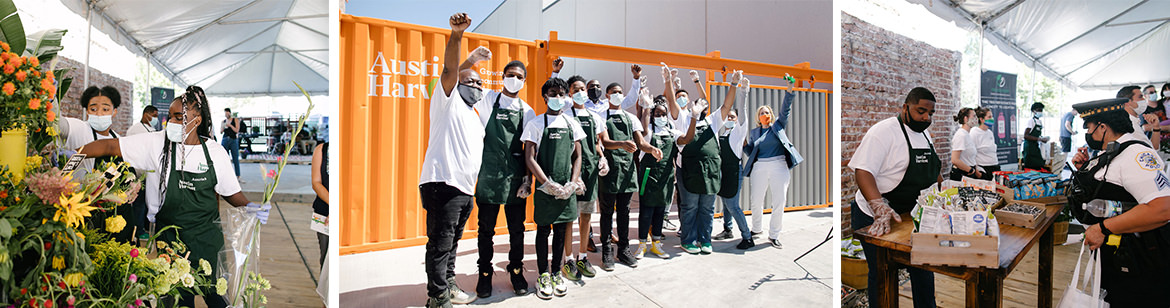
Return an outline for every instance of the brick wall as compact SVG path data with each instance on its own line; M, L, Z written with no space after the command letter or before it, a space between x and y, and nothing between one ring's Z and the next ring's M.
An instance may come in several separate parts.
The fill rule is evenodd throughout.
M936 48L923 42L913 40L865 22L853 16L842 13L841 85L842 167L841 179L842 189L842 231L844 236L851 235L849 205L857 191L853 170L847 167L868 128L877 122L897 115L900 111L906 95L912 88L920 86L929 89L936 97L936 111L929 131L935 142L935 148L943 162L944 178L949 171L950 138L958 124L952 120L959 107L960 72L961 52Z
M140 119L134 117L133 94L133 84L129 81L112 76L92 68L89 71L89 85L98 87L111 86L116 88L121 96L121 103L113 120L113 130L119 135L124 135L126 131L133 123L137 123ZM73 69L65 77L72 77L73 81L61 104L61 115L81 119L85 119L84 110L79 102L84 89L84 63L60 56L56 69L68 68Z

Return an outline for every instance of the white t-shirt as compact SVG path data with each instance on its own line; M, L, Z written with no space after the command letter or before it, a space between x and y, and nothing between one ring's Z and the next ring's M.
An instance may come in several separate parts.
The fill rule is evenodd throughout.
M606 119L602 116L598 114L583 108L571 108L570 110L564 113L564 114L569 116L573 119L577 121L579 126L581 126L579 116L583 116L587 114L591 116L593 120L593 132L586 132L598 135L607 130Z
M997 148L990 127L986 131L977 126L971 129L968 136L968 141L973 144L976 150L975 163L980 166L989 166L998 165Z
M67 117L61 117L60 131L64 133L64 142L66 148L76 150L94 141L114 138L114 133L107 136L95 133L87 121L75 118ZM94 167L95 159L91 158L87 158L80 163L76 168L74 174L74 178L77 179L89 173ZM93 138L96 134L97 139Z
M607 120L608 121L612 120L608 117L611 115L616 115L621 114L625 115L621 119L621 121L625 121L629 123L632 128L634 133L638 133L643 131L643 127L641 126L641 122L638 117L631 113L627 112L623 110L611 110L607 111L603 111L597 115ZM610 133L611 137L614 135Z
M976 161L977 149L975 143L971 141L970 132L959 127L955 132L952 139L952 152L956 151L960 151L959 160L968 166L972 167L976 166Z
M132 124L127 131L126 136L130 136L139 134L144 133L154 132L156 130L148 124L139 122L135 122L137 123Z
M1134 131L1134 139L1143 141L1147 143L1151 143L1151 141L1145 134L1143 129L1141 125L1141 118L1131 115L1129 117L1132 123Z
M748 133L747 125L745 119L740 119L732 129L727 129L722 126L722 123L719 127L719 136L728 136L729 144L733 153L739 158L743 158L743 145Z
M1026 132L1034 127L1037 123L1043 124L1043 121L1038 119L1034 117L1030 117L1026 122L1026 123L1023 127L1022 126L1023 130L1020 134L1026 134Z
M457 90L451 90L450 96L446 96L440 85L432 96L430 106L430 118L429 137L419 180L420 184L440 182L456 188L469 195L473 195L478 174L481 164L485 131L483 121L473 108L464 103Z
M929 149L931 145L929 130L922 133L915 132L905 125L900 125L897 117L891 117L877 123L867 131L855 152L848 165L852 169L866 170L874 176L879 193L886 193L893 190L902 180L909 163L909 150L906 143L907 137L913 149ZM867 201L859 189L855 196L856 203L865 214L873 216ZM906 131L905 138L900 126L904 127Z
M526 122L536 116L534 110L525 102L521 99L517 98L512 98L495 91L488 90L480 101L476 102L474 107L478 112L478 116L481 122L481 126L485 127L490 119L494 106L497 97L499 97L499 104L500 109L516 111L523 111L523 121ZM457 103L463 103L461 99ZM457 92L456 89L453 94Z
M572 116L568 114L562 114L555 116L551 116L547 114L542 114L526 122L524 131L521 137L521 141L529 141L535 143L538 147L538 151L545 132L545 122L547 118L548 128L568 128L572 133L571 137L573 141L579 141L585 138L586 134L578 122L572 119ZM562 137L558 135L554 135L549 138L558 139Z
M166 132L152 132L119 138L122 159L136 169L140 171L146 172L145 187L145 197L148 208L147 218L153 222L158 211L162 204L162 195L159 190L163 172L170 172L170 165L162 166L162 157L166 140ZM173 161L180 171L199 173L204 173L210 170L210 166L213 165L217 182L213 189L219 196L230 196L240 192L241 188L232 166L231 159L226 150L218 143L208 138L204 143L212 162L209 166L200 145L180 145L174 151ZM166 189L179 189L173 186Z
M1096 180L1103 180L1121 186L1141 204L1146 204L1157 198L1170 196L1170 177L1165 165L1155 151L1147 147L1139 145L1131 145L1114 158L1109 166L1098 171L1095 175ZM1121 143L1132 140L1139 140L1140 133L1130 133L1120 137L1116 142Z

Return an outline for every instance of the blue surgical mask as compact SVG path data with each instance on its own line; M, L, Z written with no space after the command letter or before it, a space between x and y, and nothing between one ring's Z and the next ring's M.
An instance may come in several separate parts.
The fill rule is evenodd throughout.
M669 119L665 116L660 116L662 117L655 117L654 120L654 124L659 127L667 127L669 123Z
M108 130L112 123L112 116L108 115L102 116L90 115L87 121L93 130L98 131L103 131Z
M609 103L612 105L616 106L620 106L624 97L621 93L615 93L610 95L610 98Z
M683 97L676 99L677 104L678 102L679 107L686 107L689 103L689 102L688 98L684 96L685 97Z
M547 104L549 108L549 110L562 110L566 104L566 100L561 97L551 97L547 99Z
M149 121L149 125L153 127L157 127L159 120L156 116Z
M577 104L579 104L584 105L588 99L588 93L585 91L580 91L572 95L572 100Z
M169 140L172 142L182 143L184 140L184 130L182 124L178 124L171 122L167 122L165 128L168 141Z
M724 128L731 129L735 127L735 122L731 121L723 121L723 124Z

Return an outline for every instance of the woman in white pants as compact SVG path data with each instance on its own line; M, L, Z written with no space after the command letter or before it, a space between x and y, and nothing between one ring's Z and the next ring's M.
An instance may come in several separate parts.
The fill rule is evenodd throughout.
M761 106L757 111L759 126L751 131L744 153L751 153L746 158L747 163L743 172L749 179L751 201L752 225L753 234L762 233L763 212L765 196L770 190L772 194L771 201L772 215L768 232L769 241L773 247L780 248L779 235L782 229L782 220L792 168L804 160L786 135L786 128L794 98L793 91L787 91L779 113L773 118L771 107Z

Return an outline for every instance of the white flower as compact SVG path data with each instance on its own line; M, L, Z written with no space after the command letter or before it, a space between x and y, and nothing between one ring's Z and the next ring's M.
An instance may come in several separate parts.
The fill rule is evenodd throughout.
M195 281L193 276L189 274L187 274L182 277L182 282L185 287L190 288L194 286Z
M212 269L210 264L207 260L203 259L200 259L200 267L203 272L204 275L211 275L212 273Z

